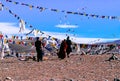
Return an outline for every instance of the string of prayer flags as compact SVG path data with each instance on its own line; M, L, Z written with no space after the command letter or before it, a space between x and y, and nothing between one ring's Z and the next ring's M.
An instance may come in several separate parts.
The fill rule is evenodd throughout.
M28 23L26 22L22 19L20 19L20 18L17 14L13 13L10 9L6 7L2 4L2 8L3 6L8 12L9 10L9 13L13 15L13 16L19 20L19 25L20 29L19 32L23 32L25 29L25 25ZM39 33L43 34L41 35L45 34L45 33L39 30L36 30L34 34L35 36ZM54 38L50 38L53 36L45 35L48 36L48 39L53 40L57 39L53 37ZM18 36L16 37L17 36L12 36L12 40L20 38ZM32 33L35 29L33 29L28 33L24 35L28 35ZM28 26L31 28L34 26L30 25ZM21 40L23 39L22 35L21 38L20 36ZM16 5L16 3L19 4L19 2L15 2ZM10 0L5 0L8 1ZM12 2L11 0L10 2ZM47 9L46 7L45 9ZM13 43L15 43L14 41ZM25 4L24 3L24 5L25 5ZM29 38L28 37L28 39L29 39Z
M88 17L89 20L89 17L97 18L108 19L112 19L115 20L113 19L120 20L120 17L118 16L107 16L94 14L88 14L84 12L83 13L79 12L68 11L55 9L56 8L47 8L36 6L31 5L23 3L17 2L15 2L11 0L6 0L4 1L9 2L22 5L30 7L30 9L35 8L40 10L40 12L45 11L43 10L49 9L51 11L57 12L61 12L69 14L79 15ZM83 7L83 9L84 9L84 8Z
M28 35L31 34L34 30L33 28L31 31L24 35Z
M13 13L10 9L6 7L2 4L3 7L11 14L16 18L18 19L20 23L19 22L20 27L22 27L20 31L23 29L25 29L25 24L27 24L27 22L23 21L17 14ZM29 25L30 28L34 27L30 25Z
M24 30L25 28L25 24L28 24L26 22L21 19L20 20L20 31ZM16 17L18 17L18 19L21 17L19 17L10 10L7 8L7 9L10 13ZM39 30L38 31L37 29L36 34L40 32L40 33L45 34L45 33ZM26 34L27 35L33 32L34 30L33 28L33 30ZM32 25L29 26L32 27Z

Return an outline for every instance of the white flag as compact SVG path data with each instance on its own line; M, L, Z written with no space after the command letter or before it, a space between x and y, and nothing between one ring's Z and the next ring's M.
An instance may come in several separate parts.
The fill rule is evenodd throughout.
M3 10L2 3L0 3L0 11L2 11Z
M19 32L23 32L25 29L25 22L21 19L19 24L20 28Z
M39 30L34 30L33 33L36 38L37 34L38 36Z

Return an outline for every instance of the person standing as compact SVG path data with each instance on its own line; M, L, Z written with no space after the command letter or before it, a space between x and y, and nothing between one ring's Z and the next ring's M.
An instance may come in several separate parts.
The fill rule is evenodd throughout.
M72 53L72 48L71 47L72 43L69 36L68 36L66 41L67 45L66 54L67 52L67 56L69 59L69 55L71 51Z
M42 44L40 40L39 41L39 37L37 37L35 43L36 50L37 54L37 62L44 60L43 59L42 46Z
M63 59L66 57L66 51L67 47L66 40L64 40L61 42L60 49L58 54L58 58Z

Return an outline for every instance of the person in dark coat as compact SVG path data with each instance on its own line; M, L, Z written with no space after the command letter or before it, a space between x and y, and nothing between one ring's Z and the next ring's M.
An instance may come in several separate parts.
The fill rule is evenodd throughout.
M68 59L69 57L70 52L72 52L72 48L71 47L72 43L70 39L69 40L69 36L68 36L66 41L67 45L67 49L66 50Z
M61 43L59 52L58 53L58 58L63 59L66 57L66 49L67 47L66 40L63 40Z
M37 60L38 62L43 60L43 59L42 46L42 44L40 40L39 41L39 37L37 37L36 40L35 44L37 55Z

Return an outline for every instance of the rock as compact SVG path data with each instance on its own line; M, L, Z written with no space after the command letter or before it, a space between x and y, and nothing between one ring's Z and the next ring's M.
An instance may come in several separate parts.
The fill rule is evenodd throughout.
M120 81L120 79L118 78L114 78L114 81Z
M56 81L54 79L50 79L49 81Z
M6 77L5 79L9 80L13 79L11 77Z
M6 77L4 81L12 81L14 80L10 77Z

